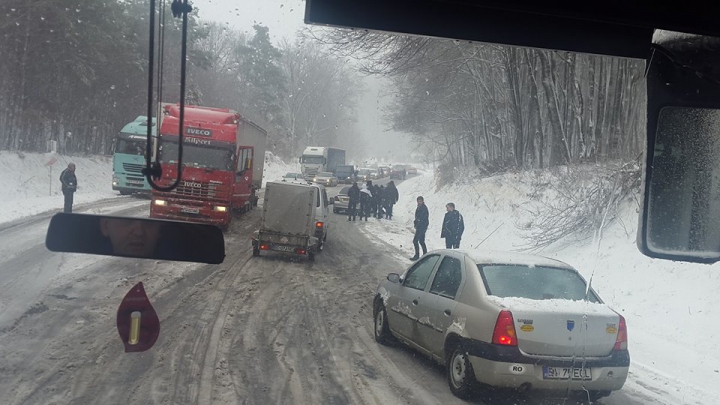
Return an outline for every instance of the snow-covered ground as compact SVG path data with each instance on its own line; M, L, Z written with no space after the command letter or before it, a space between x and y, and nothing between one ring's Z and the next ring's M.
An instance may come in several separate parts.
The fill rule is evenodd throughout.
M608 304L627 318L632 361L631 376L624 389L630 396L635 396L648 403L681 404L713 404L720 398L720 298L716 291L720 281L720 265L711 266L656 260L643 256L636 248L637 206L628 202L622 211L620 218L606 229L599 244L589 241L559 248L549 248L539 254L567 262L581 271ZM532 219L526 209L531 203L530 174L506 174L461 185L449 186L437 191L431 172L411 178L399 185L400 199L394 210L394 221L370 219L369 227L360 227L374 238L379 238L404 250L403 261L412 255L413 222L416 196L423 195L429 209L431 222L427 235L428 249L444 248L444 240L439 237L446 203L453 202L464 217L466 226L461 245L465 249L482 248L502 250L520 250L527 245L527 240L515 224L529 223Z
M268 151L265 155L265 163L263 177L263 189L266 182L279 180L282 176L289 172L300 172L300 164L296 159L294 163L287 163L281 158Z
M0 223L53 210L61 211L63 207L63 196L60 189L59 175L71 161L75 164L79 187L74 197L75 204L89 202L118 196L118 192L113 192L111 187L112 175L112 158L103 156L82 157L53 154L23 153L0 151L0 182L4 193L0 201ZM52 159L56 160L52 166L46 166Z

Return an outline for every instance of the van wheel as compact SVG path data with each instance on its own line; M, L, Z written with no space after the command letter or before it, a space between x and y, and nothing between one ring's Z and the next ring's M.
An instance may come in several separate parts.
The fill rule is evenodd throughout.
M587 399L591 402L595 402L602 398L603 398L610 395L612 391L589 391L585 394Z
M308 259L310 262L314 262L315 260L315 253L313 252L308 252Z
M474 386L476 385L475 375L467 353L462 344L457 344L448 358L446 366L448 382L452 393L457 397L463 399L467 399L472 395Z
M252 252L254 257L259 257L260 255L260 249L257 247L253 247L253 252Z

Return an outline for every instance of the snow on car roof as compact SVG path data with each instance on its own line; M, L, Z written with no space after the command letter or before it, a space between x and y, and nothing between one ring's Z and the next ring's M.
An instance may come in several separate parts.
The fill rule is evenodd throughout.
M568 264L560 261L542 256L517 252L513 252L490 250L465 250L459 249L458 251L467 255L477 264L514 264L532 266L539 266L565 268L574 270L574 268Z

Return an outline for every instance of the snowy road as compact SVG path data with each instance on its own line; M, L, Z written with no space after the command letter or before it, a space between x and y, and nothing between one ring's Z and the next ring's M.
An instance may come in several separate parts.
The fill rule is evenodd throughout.
M0 389L7 404L116 404L239 404L294 403L321 404L417 404L462 403L449 392L442 369L407 348L377 346L372 337L371 300L378 282L390 271L400 271L410 262L398 261L396 248L371 240L357 229L367 223L348 223L343 215L333 215L326 247L314 263L278 255L252 258L248 235L259 225L259 209L236 218L226 239L227 259L218 266L49 253L43 247L47 219L32 219L0 233L0 292L2 299L0 330ZM116 308L125 292L137 281L142 281L162 321L161 335L153 350L138 354L124 354L114 324ZM137 215L147 212L147 201L124 199L89 208L98 212ZM475 402L496 404L539 403L568 403L554 398L527 397L498 393ZM636 404L648 402L621 392L601 401L605 404Z

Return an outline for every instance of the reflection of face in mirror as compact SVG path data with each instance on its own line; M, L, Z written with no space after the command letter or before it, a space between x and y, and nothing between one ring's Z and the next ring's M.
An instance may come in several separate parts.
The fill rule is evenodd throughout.
M103 235L109 238L112 246L113 254L134 257L153 257L160 235L160 223L133 219L104 218L100 220L100 228Z
M720 256L720 111L710 109L675 107L665 107L661 111L658 123L657 137L654 150L648 200L647 239L649 249L660 254L682 254L710 258Z

